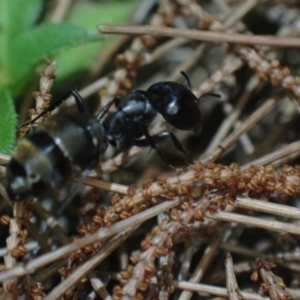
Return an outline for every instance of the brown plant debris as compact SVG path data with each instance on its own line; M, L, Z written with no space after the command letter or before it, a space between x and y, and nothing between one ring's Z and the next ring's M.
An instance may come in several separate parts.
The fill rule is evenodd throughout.
M263 281L261 285L261 289L264 293L268 293L269 294L271 299L278 300L289 300L293 299L285 289L286 287L284 283L280 277L274 275L272 271L270 271L276 267L276 265L272 263L269 263L258 258L256 261L258 271Z

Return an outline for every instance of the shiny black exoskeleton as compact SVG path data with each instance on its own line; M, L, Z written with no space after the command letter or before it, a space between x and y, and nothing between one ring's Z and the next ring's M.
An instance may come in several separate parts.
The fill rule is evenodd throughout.
M149 125L157 114L157 112L150 103L148 93L144 91L134 91L119 102L117 108L104 120L103 125L107 139L110 144L118 149L127 149L133 145L137 145L141 140L136 140L140 137L145 134L145 136Z
M75 114L66 114L60 113L49 117L40 125L19 142L14 151L12 158L7 166L7 191L10 197L15 200L20 200L28 196L41 197L53 189L64 185L72 178L80 173L91 170L98 163L99 157L106 150L108 143L119 149L127 149L132 146L144 147L149 146L155 149L164 161L169 164L167 160L157 148L156 144L168 137L172 139L175 148L186 155L180 143L174 134L167 131L151 136L148 131L149 125L159 112L168 123L179 129L186 130L197 130L200 124L200 111L197 105L197 99L190 89L190 83L186 74L182 73L187 81L189 87L173 82L158 82L149 87L147 91L138 90L132 92L122 100L114 99L107 104L96 117L90 115L84 101L76 91L69 92L52 103L49 108L34 119L24 125L31 123L46 113L61 104L71 93L75 98L79 113ZM119 102L118 106L105 120L101 125L100 121L114 102ZM145 138L140 139L144 134Z
M156 149L164 161L168 163L162 154L156 148L155 144L168 137L171 138L176 149L186 155L180 143L174 134L167 131L151 136L148 131L148 127L157 114L161 114L168 123L177 128L183 130L196 130L200 127L201 115L197 104L198 100L192 92L189 79L186 74L182 72L188 83L188 87L175 82L159 82L152 85L146 91L138 90L131 93L125 98L121 100L116 110L106 118L103 124L106 136L110 144L120 149L126 149L134 145L142 147L149 146ZM144 135L146 139L138 139Z
M190 83L188 77L186 77L188 84L189 88L175 82L161 82L154 84L148 88L147 92L153 96L149 97L152 105L164 118L168 123L177 128L183 130L196 130L199 128L201 120L201 115L200 111L198 107L198 100L192 92L190 88Z
M7 180L7 192L11 199L16 200L21 200L28 196L41 197L48 194L53 189L61 186L67 183L73 177L87 170L91 170L97 163L99 159L99 155L105 151L107 146L104 129L102 125L99 121L113 103L109 103L99 114L96 118L88 114L88 110L81 96L75 91L71 91L52 103L48 110L43 112L36 118L28 123L33 122L38 118L47 112L52 110L57 106L65 99L72 94L76 101L79 111L77 114L67 114L61 113L50 116L40 125L33 129L24 138L20 140L14 150L12 157L7 166L6 176Z

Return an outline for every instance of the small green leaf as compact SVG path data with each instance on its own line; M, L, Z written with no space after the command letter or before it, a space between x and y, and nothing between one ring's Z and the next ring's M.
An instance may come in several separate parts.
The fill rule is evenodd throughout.
M96 33L92 33L80 27L71 24L63 23L59 24L47 23L26 32L19 36L14 42L10 50L8 70L9 70L9 88L16 94L21 91L21 88L25 86L32 77L36 66L41 63L43 59L51 57L52 55L61 51L68 47L100 39L99 35Z
M2 89L0 92L0 104L1 118L0 141L0 153L10 154L14 146L16 129L17 122L17 118L12 98L8 90Z
M84 2L80 1L76 2L68 15L67 21L71 23L85 28L99 34L97 27L98 23L121 24L126 24L133 10L136 6L138 2L137 0L124 0L118 1L114 1L104 2L105 1L97 2ZM83 72L89 69L95 58L109 43L117 37L111 35L109 36L105 36L101 42L85 44L79 47L73 48L61 53L56 57L59 67L56 72L58 81L64 80L70 76Z
M1 0L0 3L0 61L1 70L0 77L0 82L7 80L7 69L8 57L11 43L15 39L23 32L29 29L36 21L40 13L42 8L43 2L42 0L12 0Z
M12 40L19 36L22 32L26 31L33 25L34 25L37 20L42 9L43 4L43 0L13 0L15 1L7 0L0 0L0 20L3 30L4 34L8 35L11 40Z

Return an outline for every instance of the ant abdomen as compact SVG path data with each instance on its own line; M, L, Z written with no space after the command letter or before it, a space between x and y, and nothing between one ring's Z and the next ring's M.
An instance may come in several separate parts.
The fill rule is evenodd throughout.
M15 200L21 200L28 196L42 197L52 191L51 190L64 185L72 178L84 171L92 169L97 163L100 155L105 148L104 131L102 125L98 123L96 119L86 114L80 113L70 115L68 114L57 114L49 117L44 122L22 139L19 142L15 148L12 158L7 166L7 190L10 197Z

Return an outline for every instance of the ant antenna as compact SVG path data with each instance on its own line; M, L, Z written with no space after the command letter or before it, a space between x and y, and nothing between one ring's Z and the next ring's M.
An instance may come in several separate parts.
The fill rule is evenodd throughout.
M78 92L78 91L74 89L70 91L69 91L50 103L50 106L46 109L44 110L34 118L22 124L19 128L20 129L30 124L32 124L37 120L47 113L52 111L57 107L63 103L68 97L73 96L76 102L77 107L79 111L85 113L85 114L89 114L88 108L87 108L86 104L81 96Z
M207 96L213 96L211 97L221 98L221 95L216 93L206 93L204 94L197 99L199 100L204 97Z
M188 87L191 91L191 85L190 80L187 74L183 71L180 72L185 79L186 79L188 86Z
M108 111L110 108L115 102L117 98L115 98L112 100L102 108L102 110L97 114L95 118L96 118L96 120L100 121Z
M197 99L200 100L200 98L204 97L205 96L210 96L218 98L221 98L221 95L220 94L212 93L208 93L204 94ZM186 79L188 86L188 87L191 91L191 85L190 80L187 74L183 71L180 72L185 79Z

